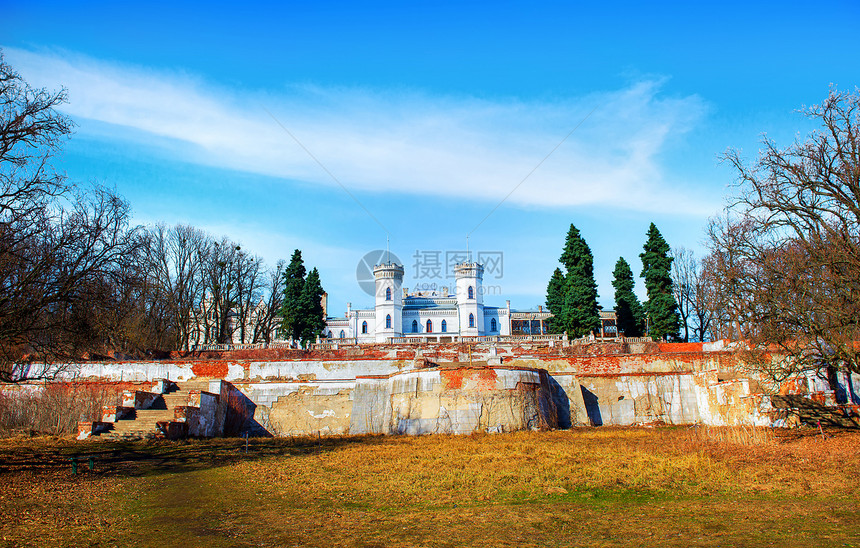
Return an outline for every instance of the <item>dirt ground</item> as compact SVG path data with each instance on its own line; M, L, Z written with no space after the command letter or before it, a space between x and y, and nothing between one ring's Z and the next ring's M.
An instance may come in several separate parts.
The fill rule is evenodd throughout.
M751 446L717 440L739 438L712 430L665 426L661 428L596 428L494 435L399 437L367 436L249 440L238 439L134 442L75 441L63 438L16 438L0 441L0 505L4 518L0 530L0 546L668 546L860 546L860 433L832 430L824 440L815 430L771 431L750 438ZM77 475L71 475L71 457L79 460Z

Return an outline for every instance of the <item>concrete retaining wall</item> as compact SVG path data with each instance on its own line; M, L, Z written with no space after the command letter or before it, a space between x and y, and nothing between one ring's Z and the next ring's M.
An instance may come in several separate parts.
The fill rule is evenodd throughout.
M210 381L209 392L218 396L215 401L214 420L214 431L216 436L235 436L255 428L251 423L257 405L242 392L231 383L221 379Z
M532 427L536 424L557 424L562 428L580 425L623 425L655 423L724 425L743 424L765 425L773 423L769 398L761 396L758 384L746 377L727 343L675 344L637 343L640 353L630 354L631 346L607 343L580 346L509 344L438 345L424 348L406 345L369 346L307 353L292 350L288 358L252 359L267 353L234 353L233 359L187 359L170 362L127 362L78 364L68 369L68 378L141 383L163 378L177 383L192 379L211 378L210 396L199 395L199 416L185 418L193 435L233 434L247 430L276 435L366 433L402 433L498 431ZM480 368L452 362L473 359ZM492 359L492 367L479 362L483 359ZM857 381L848 376L845 385Z
M216 421L219 395L208 392L191 391L189 398L188 405L185 409L191 409L196 408L196 411L187 412L185 416L185 420L188 424L188 435L198 437L213 437L223 432L223 428L218 429ZM218 388L220 392L220 382Z
M402 434L499 432L557 426L557 413L547 374L539 370L497 367L454 367L411 371L384 377L357 378L350 422L350 433L379 433Z

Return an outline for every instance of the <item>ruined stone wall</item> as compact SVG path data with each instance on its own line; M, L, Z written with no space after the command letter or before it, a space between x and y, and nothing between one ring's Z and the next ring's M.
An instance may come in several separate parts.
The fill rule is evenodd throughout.
M234 385L256 404L254 420L260 428L275 436L298 435L314 433L327 434L349 434L355 381L314 381L298 382L266 382L238 383Z
M360 376L352 382L338 381L265 382L237 383L235 387L256 404L255 421L263 429L273 435L372 433L419 434L435 432L466 433L477 431L499 432L558 425L559 408L566 413L569 423L570 407L565 391L545 372L530 369L474 367L452 367L402 371L389 375ZM578 393L580 402L576 406L580 416L586 416ZM579 385L565 382L573 394Z
M191 400L189 404L199 409L191 418L188 422L189 435L201 437L212 437L218 435L219 430L217 422L217 411L219 396L210 392L193 392Z
M768 399L755 395L759 388L744 377L733 354L723 342L710 344L604 343L564 346L560 344L495 344L387 345L352 347L320 352L288 351L289 356L271 360L267 351L237 353L149 362L83 363L69 369L69 375L79 379L137 382L166 378L176 382L205 378L227 380L247 400L242 403L252 414L241 428L282 435L376 432L403 433L493 431L532 427L536 420L566 428L579 425L628 425L660 422L671 424L768 424ZM469 372L458 388L454 371ZM549 408L556 410L552 420L539 414ZM467 367L470 361L482 367Z
M748 425L753 426L766 426L772 423L768 397L751 390L750 379L738 378L720 381L717 369L704 371L587 376L579 378L589 422L594 425L631 425L657 423L674 424L702 424L714 426Z
M453 367L408 371L386 377L376 376L357 379L350 429L350 433L381 433L402 434L498 432L557 427L557 413L547 374L539 370L502 367Z
M699 411L694 374L687 372L659 372L661 373L611 374L584 376L579 378L588 420L594 425L620 425L643 424L660 422L670 424L688 424L700 422L701 416Z
M270 380L301 381L355 379L359 375L388 374L413 367L415 360L389 359L359 359L330 360L300 359L280 361L230 360L134 361L102 362L72 364L60 377L66 380L90 380L136 382L153 382L159 379L181 382L197 379L223 379L229 382L244 382Z
M222 379L210 381L209 392L218 396L215 400L215 431L217 436L234 436L253 429L250 422L255 415L257 404L233 384Z

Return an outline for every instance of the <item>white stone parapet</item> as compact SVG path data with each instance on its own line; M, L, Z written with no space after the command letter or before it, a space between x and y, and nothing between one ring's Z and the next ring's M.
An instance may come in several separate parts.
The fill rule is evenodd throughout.
M385 263L374 266L373 272L376 279L385 278L394 278L402 280L404 274L404 270L403 266L395 263Z
M467 277L476 277L481 279L484 271L483 265L476 262L465 262L456 265L454 270L456 278Z

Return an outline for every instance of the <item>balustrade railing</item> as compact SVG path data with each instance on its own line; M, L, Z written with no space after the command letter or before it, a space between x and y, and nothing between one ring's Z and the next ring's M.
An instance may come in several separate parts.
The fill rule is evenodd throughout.
M310 350L315 350L336 349L345 346L354 346L358 344L357 338L336 338L334 339L322 339L318 342L310 345Z
M192 345L190 350L195 352L208 351L230 351L256 349L275 349L296 348L295 344L285 341L267 343L263 342L257 343L212 343Z
M413 336L393 337L388 340L388 344L417 344L447 342L461 343L512 342L563 342L566 338L561 334L518 335L497 335L469 336L445 335L441 334L423 334L419 336ZM267 343L217 343L192 345L191 350L196 352L207 351L228 351L262 349L280 349L297 348L296 344L288 341L279 341ZM652 341L650 337L598 337L589 335L568 341L575 345L598 341L608 341L632 343L644 343ZM316 350L336 349L342 347L359 345L358 338L339 338L335 339L323 339L316 343L310 344L309 349Z

